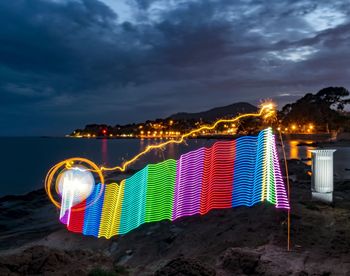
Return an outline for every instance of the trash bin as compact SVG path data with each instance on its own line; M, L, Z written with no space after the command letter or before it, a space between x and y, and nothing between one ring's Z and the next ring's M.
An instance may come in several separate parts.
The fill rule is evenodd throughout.
M334 183L333 176L333 153L337 150L333 149L317 149L315 150L311 150L312 156L312 199L321 201L329 203L333 203L333 187Z

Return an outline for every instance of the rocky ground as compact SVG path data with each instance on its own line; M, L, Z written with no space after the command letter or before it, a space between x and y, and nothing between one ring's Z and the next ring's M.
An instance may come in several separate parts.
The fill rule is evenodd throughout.
M107 240L103 238L98 239L68 232L63 225L58 223L58 213L46 198L44 191L36 191L23 196L8 196L0 199L0 275L190 275L350 275L350 182L340 182L336 184L335 202L332 206L310 201L310 178L306 172L310 169L299 160L289 160L289 166L291 177L291 251L287 252L287 213L276 209L267 203L250 208L243 207L224 210L214 210L207 215L182 218L172 223L168 221L144 225L128 234Z

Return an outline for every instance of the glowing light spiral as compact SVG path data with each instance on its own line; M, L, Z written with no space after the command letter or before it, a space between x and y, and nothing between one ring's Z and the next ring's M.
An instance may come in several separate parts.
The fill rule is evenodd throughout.
M45 181L45 189L48 196L51 201L57 208L61 208L61 204L58 200L54 198L53 187L56 194L61 195L62 191L59 186L63 175L68 171L73 170L87 171L96 172L98 176L100 184L104 185L104 177L102 172L95 163L87 159L83 158L75 157L76 158L71 158L60 162L51 168L47 174ZM66 168L67 164L71 164L69 169ZM78 173L76 173L76 177L79 178ZM73 174L71 177L75 176Z

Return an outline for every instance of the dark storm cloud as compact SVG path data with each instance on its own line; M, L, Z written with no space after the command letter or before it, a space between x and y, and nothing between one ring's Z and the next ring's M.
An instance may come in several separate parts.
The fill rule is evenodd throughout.
M256 104L262 98L271 97L282 103L292 100L306 92L314 92L324 86L333 85L349 86L349 46L350 37L349 6L343 1L244 1L218 0L214 1L128 0L123 1L97 0L18 0L0 2L0 123L4 126L0 134L27 134L62 133L91 122L122 123L166 116L173 112L199 110L236 101L249 101Z

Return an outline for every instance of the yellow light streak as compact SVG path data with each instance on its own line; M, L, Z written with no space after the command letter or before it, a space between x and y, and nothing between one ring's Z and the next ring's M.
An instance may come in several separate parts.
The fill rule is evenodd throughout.
M100 168L93 162L87 159L78 157L74 158L70 158L60 162L51 168L47 174L45 180L45 189L50 199L56 207L60 208L60 203L55 200L53 196L51 190L51 186L55 175L64 165L66 169L71 169L76 162L80 162L88 164L91 168L89 171L96 172L100 179L100 183L104 185L104 180L103 171L117 171L124 172L127 168L141 157L149 152L154 149L160 149L170 144L179 144L183 143L186 138L201 133L215 129L220 123L224 123L231 124L236 122L239 120L250 117L261 117L264 119L275 116L276 112L276 107L274 103L270 102L265 102L261 104L260 109L258 113L252 113L242 114L234 118L230 119L221 119L217 120L214 124L210 125L205 125L191 131L182 135L177 139L172 139L162 143L155 145L151 145L147 147L141 152L122 164L121 166L110 167L110 168L101 166ZM151 131L147 131L148 135ZM177 134L181 134L178 131Z
M101 166L100 171L119 171L124 172L128 166L135 162L141 157L149 152L154 149L159 149L164 147L170 144L180 144L188 137L206 130L212 130L216 128L218 124L223 123L234 123L239 120L244 118L251 117L259 117L263 116L264 119L274 115L275 113L275 105L270 102L268 103L264 103L261 107L259 113L252 113L242 114L234 118L230 119L221 119L217 120L214 124L210 125L206 125L199 128L191 131L182 135L178 140L174 139L155 145L151 145L147 147L141 152L128 161L124 162L124 164L120 166L111 167L111 168Z

